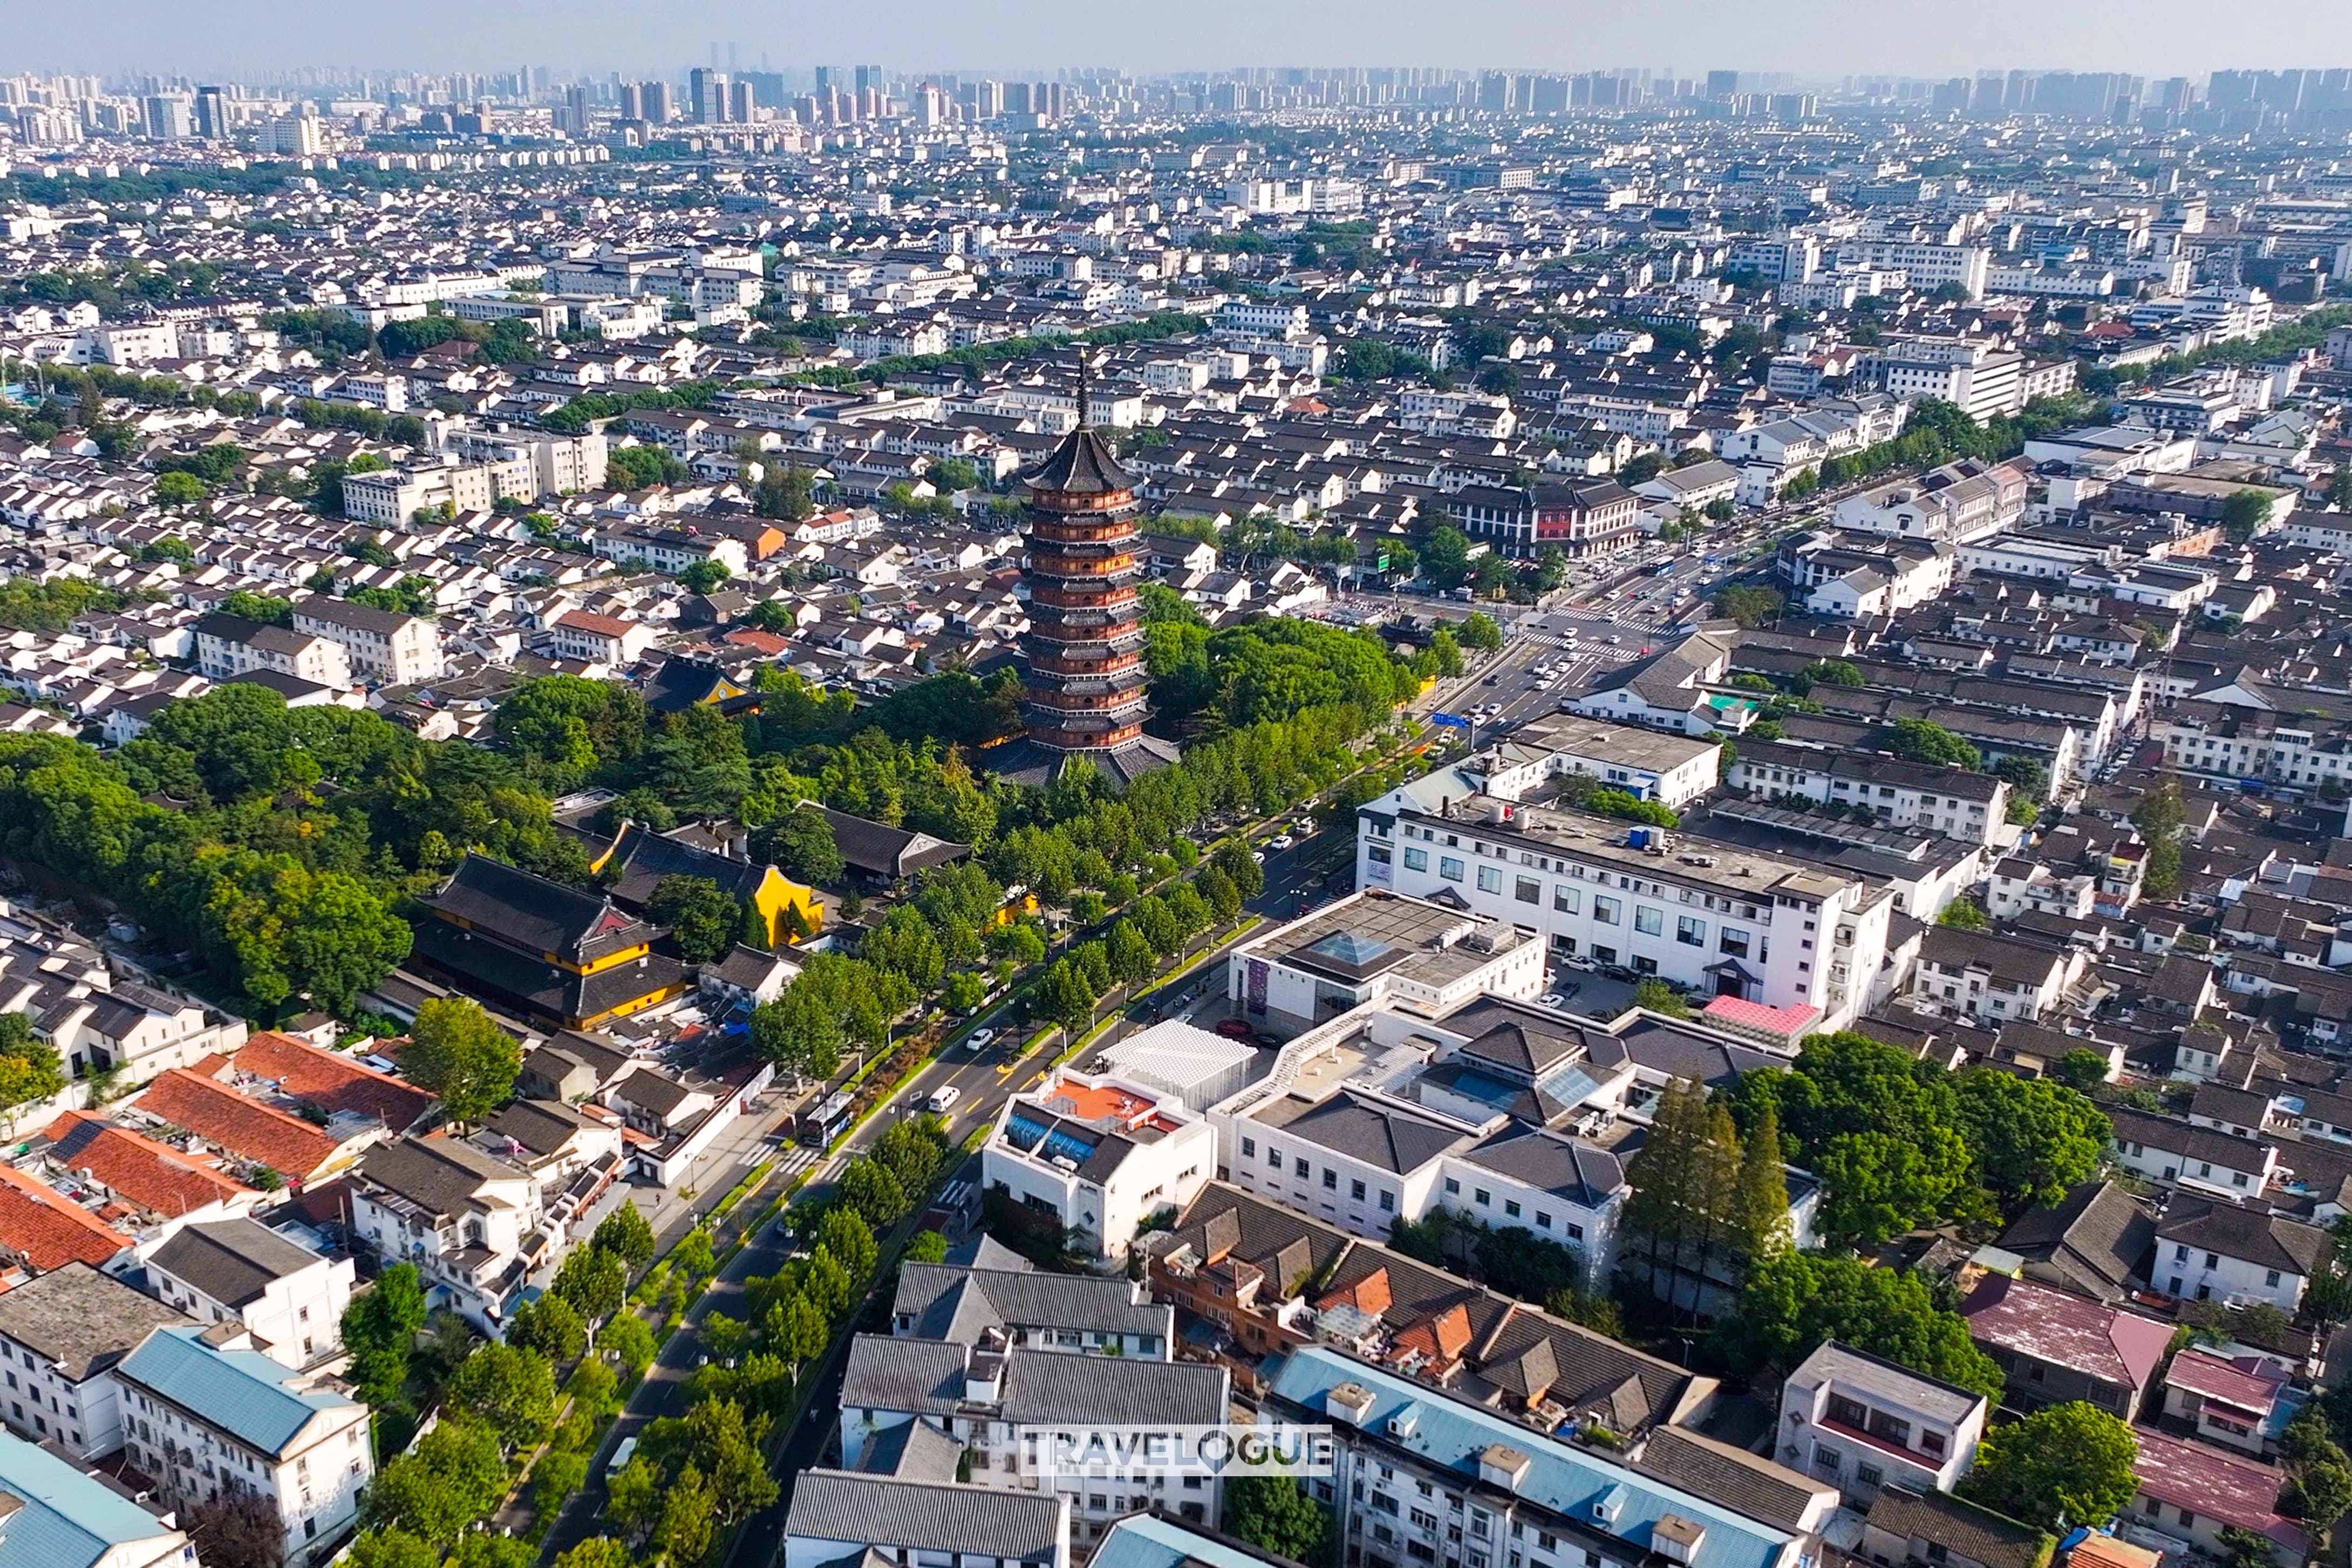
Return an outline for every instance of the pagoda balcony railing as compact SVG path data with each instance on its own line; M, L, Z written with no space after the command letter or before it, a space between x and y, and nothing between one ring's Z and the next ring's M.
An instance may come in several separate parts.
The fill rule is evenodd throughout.
M1139 710L1146 701L1142 689L1097 695L1032 688L1024 698L1029 706L1060 714L1090 715L1108 715Z
M1033 553L1030 560L1031 569L1040 574L1052 577L1108 577L1139 571L1141 563L1137 556L1126 553L1100 556Z
M1096 658L1076 658L1040 651L1030 658L1030 668L1039 673L1089 679L1111 679L1130 671L1141 671L1144 667L1140 657L1131 655Z
M1093 723L1080 722L1060 722L1033 723L1029 730L1030 737L1041 744L1062 750L1108 749L1142 733L1140 723L1105 721Z
M1074 492L1035 489L1030 492L1025 504L1036 511L1069 515L1079 515L1114 512L1135 503L1132 491Z
M1138 537L1139 531L1131 519L1104 516L1077 519L1045 518L1033 522L1029 536L1032 546L1059 544L1088 544L1101 542L1121 542Z
M1112 587L1108 591L1091 588L1075 589L1058 586L1034 586L1030 599L1033 606L1057 609L1124 614L1134 610L1139 603L1139 595L1132 588Z

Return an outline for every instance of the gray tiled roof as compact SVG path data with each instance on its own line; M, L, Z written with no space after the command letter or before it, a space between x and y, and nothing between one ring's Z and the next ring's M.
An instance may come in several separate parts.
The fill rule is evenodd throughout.
M951 1414L962 1400L967 1363L967 1346L943 1341L861 1334L853 1340L841 1392L841 1404L845 1407L935 1414Z
M913 1320L910 1332L917 1337L971 1342L964 1330L1007 1326L1062 1329L1167 1338L1171 1332L1171 1308L1135 1300L1135 1289L1128 1281L1073 1276L960 1268L943 1264L910 1264L902 1268L893 1309L896 1317Z
M1822 1490L1835 1490L1773 1461L1678 1426L1664 1425L1654 1431L1643 1447L1638 1468L1664 1480L1792 1533L1800 1531Z
M1065 1533L1066 1504L1056 1496L824 1470L804 1472L795 1483L785 1529L788 1538L882 1545L927 1553L971 1554L1043 1563L1057 1560Z
M191 1325L192 1319L129 1286L77 1260L0 1293L0 1333L56 1363L67 1378L78 1384L118 1362L155 1328Z
M1291 1136L1383 1170L1402 1173L1415 1171L1467 1141L1467 1135L1456 1128L1341 1090L1308 1106L1294 1100L1279 1101L1259 1119Z
M1003 1418L1015 1424L1220 1424L1226 1418L1230 1376L1222 1367L1134 1358L1095 1356L1016 1349L1006 1356L1002 1403Z
M183 1226L150 1258L150 1265L226 1307L237 1310L261 1296L273 1281L292 1276L322 1260L321 1257L247 1217Z

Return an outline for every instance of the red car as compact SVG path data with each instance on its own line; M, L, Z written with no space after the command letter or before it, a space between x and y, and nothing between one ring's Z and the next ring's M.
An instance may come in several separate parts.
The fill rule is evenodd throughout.
M1254 1033L1253 1027L1246 1020L1239 1018L1230 1018L1222 1021L1214 1026L1214 1033L1224 1037L1239 1040L1249 1040Z

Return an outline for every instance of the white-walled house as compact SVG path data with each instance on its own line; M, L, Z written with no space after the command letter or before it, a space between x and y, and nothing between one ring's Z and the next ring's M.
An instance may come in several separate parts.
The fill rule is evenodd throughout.
M1036 1089L1008 1100L982 1149L982 1186L1047 1213L1101 1258L1123 1260L1141 1222L1166 1209L1181 1209L1217 1172L1216 1134L1207 1120L1181 1099L1115 1077L1062 1068Z
M2182 1194L2158 1222L2156 1248L2148 1270L2154 1287L2179 1300L2217 1300L2234 1307L2267 1302L2292 1315L2297 1311L2310 1279L2319 1268L2331 1243L2326 1229L2240 1204Z
M1836 1486L1849 1506L1864 1510L1883 1488L1893 1484L1916 1491L1950 1491L1972 1465L1990 1410L1985 1397L1832 1340L1818 1347L1784 1382L1773 1458L1793 1468Z
M292 1372L250 1347L242 1331L219 1326L156 1329L119 1364L127 1451L134 1467L154 1479L161 1493L184 1507L243 1492L273 1501L284 1529L284 1551L289 1565L323 1562L356 1521L361 1493L374 1471L368 1406L338 1389Z
M311 1366L341 1352L341 1321L353 1292L356 1264L351 1259L328 1258L248 1217L181 1226L142 1258L149 1288L157 1297L202 1323L239 1323L264 1352L293 1370Z
M115 1365L153 1329L187 1325L191 1321L169 1305L77 1261L0 1292L0 1363L5 1363L5 1387L0 1387L0 1412L9 1428L33 1443L50 1443L86 1460L114 1453L125 1441Z

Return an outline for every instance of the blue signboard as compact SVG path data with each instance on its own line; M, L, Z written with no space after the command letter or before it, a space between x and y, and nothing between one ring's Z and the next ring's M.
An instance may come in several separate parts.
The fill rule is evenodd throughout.
M1473 728L1473 721L1459 715L1443 712L1433 712L1430 716L1430 722L1439 726L1467 730Z

